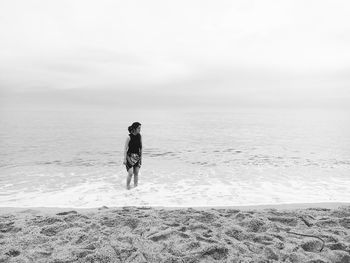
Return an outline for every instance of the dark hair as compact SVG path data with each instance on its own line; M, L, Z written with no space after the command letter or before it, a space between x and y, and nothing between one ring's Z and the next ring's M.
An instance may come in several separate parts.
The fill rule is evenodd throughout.
M134 130L138 128L138 127L142 124L138 122L134 122L131 126L128 127L128 130L130 133Z

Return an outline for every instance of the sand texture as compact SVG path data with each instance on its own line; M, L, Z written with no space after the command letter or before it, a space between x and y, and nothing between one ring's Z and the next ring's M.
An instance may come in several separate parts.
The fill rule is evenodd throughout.
M273 208L256 210L224 208L197 209L192 208L176 209L160 209L141 207L110 208L106 207L88 210L52 209L48 211L37 209L24 209L20 211L1 211L0 216L0 262L48 262L57 263L80 262L273 262L307 262L311 263L334 262L350 263L350 206L342 206L333 209L327 208L277 209Z

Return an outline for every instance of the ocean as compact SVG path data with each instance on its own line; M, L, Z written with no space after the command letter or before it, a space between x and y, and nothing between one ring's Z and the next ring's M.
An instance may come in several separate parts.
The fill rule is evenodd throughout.
M195 109L131 110L79 108L42 110L0 109L0 207L70 207L79 208L125 206L225 206L300 203L335 202L350 202L350 113L344 110L326 109ZM124 142L128 135L127 127L136 121L142 124L141 132L143 140L143 161L139 176L139 186L126 191L126 170L123 161Z

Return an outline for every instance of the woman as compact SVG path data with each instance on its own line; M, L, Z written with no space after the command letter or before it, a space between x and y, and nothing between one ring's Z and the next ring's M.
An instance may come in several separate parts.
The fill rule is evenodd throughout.
M139 170L141 166L142 150L142 143L140 131L141 129L141 125L139 122L135 122L130 126L128 127L129 135L127 138L125 143L124 158L123 164L126 165L126 169L128 173L126 187L129 191L130 187L131 178L134 174L134 187L137 187L138 183L138 176Z

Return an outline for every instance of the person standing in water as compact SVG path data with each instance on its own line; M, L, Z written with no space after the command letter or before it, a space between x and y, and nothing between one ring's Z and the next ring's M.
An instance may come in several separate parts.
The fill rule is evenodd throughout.
M126 187L129 191L130 187L131 177L134 175L134 187L137 187L138 183L138 178L139 170L141 166L142 158L142 140L140 132L141 128L141 124L139 122L135 122L130 126L128 127L129 135L126 140L125 144L124 155L124 159L123 164L126 165L126 169L128 173L126 184Z

